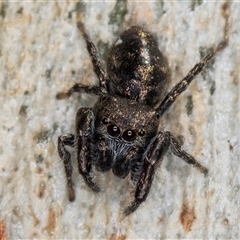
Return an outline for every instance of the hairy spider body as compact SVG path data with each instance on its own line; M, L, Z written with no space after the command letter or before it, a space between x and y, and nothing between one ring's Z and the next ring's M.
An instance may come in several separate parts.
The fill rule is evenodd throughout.
M197 74L201 72L203 68L216 52L224 47L225 43L220 44L213 52L209 54L191 70L185 78L181 81L164 97L166 84L169 78L169 70L167 62L160 50L154 37L147 31L141 27L135 26L123 32L111 48L107 63L107 74L102 68L95 45L91 41L82 24L78 22L78 27L82 33L85 40L89 54L92 60L94 70L99 79L99 86L88 86L81 84L76 84L66 92L56 94L59 99L68 97L75 92L83 92L100 95L99 101L91 108L80 108L77 113L76 120L76 133L63 135L58 138L58 152L64 163L67 179L69 198L72 202L75 198L75 192L73 187L71 157L65 146L76 146L78 165L79 171L88 187L98 193L100 189L93 179L93 167L97 170L103 172L111 170L117 177L124 178L129 176L135 187L135 193L133 201L124 211L125 215L129 215L136 210L141 203L147 198L153 180L156 167L160 164L166 151L170 148L173 153L202 172L207 174L207 169L197 162L193 157L183 150L175 137L169 132L158 132L159 120L174 102L179 94L184 91Z

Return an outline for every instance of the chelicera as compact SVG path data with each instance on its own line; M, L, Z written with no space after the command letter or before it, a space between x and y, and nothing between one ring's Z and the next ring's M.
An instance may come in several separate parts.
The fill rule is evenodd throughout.
M198 162L189 154L182 149L180 144L171 132L158 131L159 121L175 101L179 94L183 92L191 82L202 70L213 56L226 45L224 42L194 66L190 72L167 94L165 90L166 84L169 79L169 67L166 59L158 47L157 42L153 35L143 28L138 26L134 26L123 32L112 46L107 61L107 71L104 70L100 62L97 49L87 34L83 24L79 22L78 27L84 37L94 70L99 80L99 86L89 86L81 84L76 84L66 92L57 93L57 99L67 98L75 92L82 93L87 93L100 96L98 102L91 108L79 108L76 117L76 133L58 136L58 152L64 163L67 179L68 194L70 202L76 198L72 178L71 156L66 146L74 147L76 151L79 171L88 187L94 192L98 193L101 189L94 181L93 169L103 172L112 170L113 174L120 178L124 178L128 176L135 189L134 198L129 206L125 208L124 214L128 215L135 211L142 202L146 200L150 190L156 168L161 163L168 148L177 156L203 173L207 174L207 169Z

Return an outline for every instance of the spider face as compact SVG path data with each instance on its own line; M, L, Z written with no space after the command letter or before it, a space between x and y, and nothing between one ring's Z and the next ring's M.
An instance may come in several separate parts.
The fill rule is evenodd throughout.
M64 163L67 179L68 192L70 202L76 198L72 180L72 173L71 156L65 145L75 147L78 161L78 169L88 187L95 192L99 192L100 188L94 181L94 169L102 172L111 171L119 178L129 177L135 187L135 193L133 201L124 211L125 215L129 215L136 210L147 197L150 190L156 168L161 162L166 151L170 148L173 153L189 164L194 166L203 173L207 173L207 169L195 160L193 156L184 151L175 137L169 132L162 132L158 131L159 120L175 101L178 95L183 92L195 77L199 74L210 59L225 46L225 43L220 44L213 52L209 54L200 62L169 92L165 93L165 87L169 77L169 69L166 59L161 52L153 35L143 28L136 26L124 31L112 46L107 61L107 72L102 68L95 45L91 41L83 25L78 22L78 28L82 33L86 43L89 54L92 60L93 68L99 79L99 86L88 86L81 84L76 84L66 92L57 94L57 99L68 97L75 92L84 92L102 96L92 108L79 108L76 117L76 133L63 135L58 138L58 152Z
M158 115L154 109L147 105L131 100L117 96L111 97L101 99L96 105L93 110L93 114L95 118L94 134L91 138L93 142L91 145L89 155L91 156L92 162L96 169L103 172L108 171L111 169L116 176L123 178L127 176L135 163L140 161L141 163L142 154L149 143L156 134L159 122Z
M94 111L94 115L96 116L95 127L97 132L104 136L128 143L137 144L143 147L146 141L156 135L159 122L159 118L158 114L154 109L147 105L141 103L117 96L118 97L109 97L99 101L95 106Z

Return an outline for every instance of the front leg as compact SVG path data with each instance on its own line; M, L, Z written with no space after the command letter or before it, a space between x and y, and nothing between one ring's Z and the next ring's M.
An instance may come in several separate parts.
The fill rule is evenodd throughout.
M100 188L93 182L92 169L92 160L90 154L91 137L92 137L94 129L94 123L93 125L94 115L90 108L80 108L77 113L76 120L76 134L77 153L78 167L79 171L88 187L90 188L96 193L100 192Z
M143 201L145 201L147 197L151 187L155 172L156 165L160 164L162 161L162 159L167 150L169 146L169 140L164 134L164 133L159 132L156 138L152 143L146 155L142 168L143 169L137 184L135 194L134 200L124 211L125 216L129 215L135 211Z
M124 211L124 215L129 215L136 210L143 201L145 201L149 193L154 176L156 166L161 163L164 155L169 147L170 147L173 154L181 158L181 159L197 168L200 171L205 174L207 174L208 170L198 162L194 159L195 158L180 148L181 146L175 137L169 132L164 132L166 133L159 132L156 138L151 145L144 160L143 169L136 187L135 196L134 200Z

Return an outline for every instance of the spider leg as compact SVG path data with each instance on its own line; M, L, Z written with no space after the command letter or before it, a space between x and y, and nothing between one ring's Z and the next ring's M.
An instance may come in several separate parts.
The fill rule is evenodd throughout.
M175 85L171 91L169 92L160 105L157 110L158 111L160 116L163 116L166 112L171 106L175 101L178 96L179 95L184 91L185 91L188 86L196 76L200 73L210 60L214 57L216 53L223 49L227 44L227 41L224 41L215 48L211 53L206 56L198 63L193 67L187 75L187 76L182 79L179 83Z
M81 93L87 93L95 95L104 95L104 94L101 87L97 86L90 86L86 85L79 83L81 84L75 83L69 90L65 92L61 92L57 93L56 98L59 99L67 98L71 96L72 94L76 92Z
M98 77L99 79L99 84L102 89L102 91L105 90L105 94L107 93L107 89L106 85L107 75L102 66L101 61L100 63L98 52L96 46L94 45L86 31L85 27L84 26L81 22L78 22L77 25L78 28L81 32L85 40L87 47L87 49L91 58L94 71Z
M72 179L72 172L71 157L70 152L66 150L65 146L69 146L73 147L74 146L74 142L75 136L72 134L65 134L67 135L63 135L59 136L58 141L58 150L60 158L63 160L66 174L67 178L68 194L68 196L70 201L74 201L75 197L75 192L73 186L74 185Z
M169 140L170 140L170 147L173 154L177 156L183 160L187 163L192 165L198 169L198 170L206 175L208 172L207 168L206 168L199 163L196 159L185 151L181 149L181 146L177 139L175 138L171 132L166 132L165 135L167 135Z
M205 174L209 171L198 162L189 154L181 149L181 146L175 137L169 132L164 132L166 133L159 132L156 138L150 147L145 157L141 174L137 184L134 199L134 201L123 211L126 216L134 212L147 197L150 190L151 186L154 176L156 167L161 163L165 154L169 147L173 153L175 155L179 157L187 163L192 165L200 171Z
M82 84L77 84L77 83L67 91L65 92L59 92L56 96L57 99L60 99L67 98L76 92L83 93L88 93L96 95L106 95L108 91L107 90L106 82L107 80L107 75L102 66L101 61L100 63L98 52L96 47L86 32L84 25L80 22L78 22L77 25L78 28L81 32L83 36L86 43L88 52L91 58L94 71L97 76L99 80L99 86L89 86Z
M165 137L164 133L159 132L156 138L151 145L144 160L144 161L142 169L143 169L140 176L140 179L138 180L135 192L134 200L124 211L125 216L127 216L134 212L147 197L151 187L155 172L156 165L160 164L162 161L162 159L167 150L169 146L169 141L170 140Z
M92 169L92 167L90 155L90 146L91 136L93 132L93 120L94 116L92 111L88 108L80 108L77 113L76 120L76 129L77 137L76 135L77 153L78 167L79 171L88 187L92 189L92 191L96 193L100 192L100 188L93 182Z

